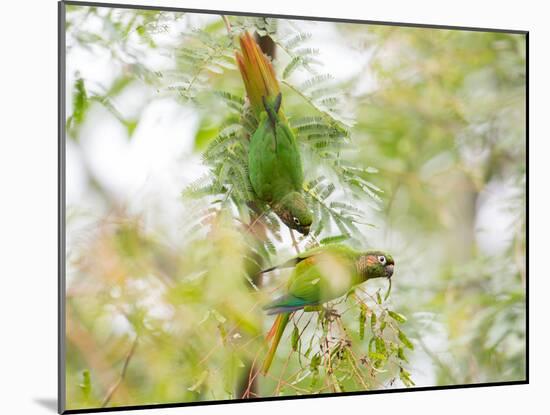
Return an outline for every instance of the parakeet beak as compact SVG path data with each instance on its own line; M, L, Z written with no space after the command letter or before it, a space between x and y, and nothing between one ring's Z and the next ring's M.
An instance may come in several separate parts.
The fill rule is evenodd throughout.
M309 234L310 230L310 226L302 226L297 230L305 236L307 236Z
M385 270L386 276L387 278L391 278L393 274L394 270L394 265L392 264L388 264L390 265L386 265Z

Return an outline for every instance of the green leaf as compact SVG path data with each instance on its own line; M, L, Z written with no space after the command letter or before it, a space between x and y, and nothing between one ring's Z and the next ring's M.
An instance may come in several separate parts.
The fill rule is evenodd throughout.
M242 111L242 107L244 106L245 100L241 96L235 95L225 91L215 91L214 94L219 97L221 98L229 104L235 109L239 111Z
M386 356L384 354L376 352L369 352L368 355L370 359L375 360L381 361L386 360Z
M82 373L82 382L78 385L81 390L83 394L85 400L89 399L91 392L91 378L89 370L85 369Z
M124 76L117 78L110 87L107 93L105 94L108 96L114 96L122 92L128 85L134 81L134 78L131 76Z
M327 199L334 192L336 187L335 186L333 183L329 183L323 191L320 196L320 199L323 200Z
M125 120L124 123L125 127L126 126L128 137L130 137L131 138L138 124L138 120Z
M388 309L388 314L395 320L400 323L404 323L407 321L406 317L399 313L389 310Z
M404 369L405 368L400 367L400 378L405 385L406 387L414 386L415 384L412 380L410 376L410 373Z
M197 132L195 136L195 150L201 151L217 136L218 130L216 127L209 128L207 127L201 127Z
M362 341L364 339L364 335L366 319L366 310L363 308L362 307L359 316L359 336Z
M304 32L300 32L288 40L283 43L283 47L287 49L292 49L296 47L306 41L312 37L311 33Z
M75 82L74 88L73 99L73 105L72 124L80 125L85 119L86 112L89 106L89 102L83 78L78 78Z
M201 389L200 388L205 382L208 376L208 371L206 370L204 370L201 374L196 382L192 386L188 388L189 391L193 392L197 392Z
M340 235L327 237L320 240L319 243L321 245L325 245L335 243L339 243L346 240L350 238L350 234L342 234Z
M318 368L321 362L321 357L319 353L316 353L311 359L310 363L310 367L311 371L318 371Z
M301 62L301 57L297 56L295 56L285 68L283 72L283 78L285 79L287 78L297 69Z
M402 347L398 347L397 351L397 355L399 359L404 361L407 362L408 362L408 360L405 355L404 350Z
M413 344L407 336L400 330L398 332L398 337L401 342L408 348L411 350L414 350L414 346Z
M294 326L294 327L291 338L292 348L293 351L297 351L298 348L298 344L300 337L299 331L297 326Z
M217 310L213 309L212 311L211 309L211 313L220 324L222 324L226 322L226 318L220 314Z
M384 340L380 337L376 337L375 342L375 346L376 352L384 355L384 357L387 353L386 345L385 344Z
M372 337L369 342L368 347L368 351L370 352L374 351L372 349L372 347L375 342L375 337Z
M376 327L377 319L377 317L375 313L373 312L371 315L371 329L374 333Z
M318 85L324 84L328 81L329 81L335 78L330 74L322 74L320 75L316 75L302 83L299 88L302 92L304 92Z

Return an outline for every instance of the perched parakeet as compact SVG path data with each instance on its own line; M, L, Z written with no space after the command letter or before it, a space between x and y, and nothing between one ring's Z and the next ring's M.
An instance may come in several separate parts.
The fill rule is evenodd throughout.
M304 235L308 235L313 219L302 194L303 172L299 150L295 137L285 121L281 120L278 114L281 104L281 94L279 93L273 102L269 102L264 96L263 103L265 111L261 112L259 126L250 139L248 160L249 164L249 175L252 186L259 199L268 203L281 220L291 229L295 229Z
M309 250L279 266L270 268L261 272L268 272L278 268L295 267L286 287L286 294L264 307L268 314L278 314L276 319L267 337L273 339L269 350L262 367L262 373L266 374L270 367L282 335L292 313L297 310L317 306L346 294L354 287L369 279L378 278L389 278L393 275L394 267L394 260L390 255L380 251L373 251L359 252L343 244L331 244Z

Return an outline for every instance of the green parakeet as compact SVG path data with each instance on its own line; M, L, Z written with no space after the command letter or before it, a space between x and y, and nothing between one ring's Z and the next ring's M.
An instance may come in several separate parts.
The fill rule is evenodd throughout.
M261 272L268 272L278 268L295 267L286 287L286 294L264 307L268 314L278 314L276 319L267 337L273 339L269 350L262 367L262 373L267 373L273 359L282 335L292 313L297 310L317 306L344 295L357 285L374 278L389 278L393 275L394 267L394 260L390 255L380 251L373 251L359 252L343 244L331 244L309 250L279 266L270 268Z
M303 173L300 155L296 139L285 121L280 118L278 114L281 104L281 94L279 93L273 102L269 102L266 98L262 97L265 111L260 114L259 126L250 139L249 158L249 175L252 186L258 198L268 203L283 222L290 228L295 229L304 235L308 235L312 221L312 216L302 195Z

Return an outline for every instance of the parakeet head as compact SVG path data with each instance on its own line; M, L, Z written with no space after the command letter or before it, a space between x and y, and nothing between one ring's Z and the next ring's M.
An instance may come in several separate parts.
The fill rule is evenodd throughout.
M368 251L361 255L358 260L357 265L359 272L365 279L380 278L391 278L394 271L394 261L392 256L386 253L379 251Z
M308 235L313 218L302 195L297 192L292 192L287 195L276 205L273 208L275 212L287 227L294 229L304 235Z

